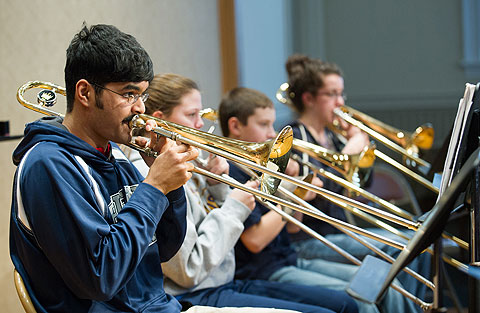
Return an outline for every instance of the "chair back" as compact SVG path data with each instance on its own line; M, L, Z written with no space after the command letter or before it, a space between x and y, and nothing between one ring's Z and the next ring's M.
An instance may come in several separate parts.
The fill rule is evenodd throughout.
M14 281L16 289L18 295L22 305L26 313L36 313L36 310L33 304L26 288L23 280L21 276L15 268L14 271Z

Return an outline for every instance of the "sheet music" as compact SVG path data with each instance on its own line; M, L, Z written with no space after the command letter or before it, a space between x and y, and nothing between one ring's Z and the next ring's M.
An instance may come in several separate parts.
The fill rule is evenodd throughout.
M460 130L460 126L462 123L465 109L464 102L464 98L460 99L460 100L452 132L447 153L442 176L441 184L439 190L439 198L443 193L448 185L449 180L450 182L452 168L453 170L452 164L454 157L455 151L458 145L458 141Z
M475 85L467 84L467 85L466 89L470 89L469 90L468 98L464 97L464 99L468 99L468 101L465 101L465 110L463 116L462 127L461 127L459 139L458 138L457 145L458 145L462 142L465 131L465 129L468 118L473 101L472 101L475 91L476 86ZM457 146L457 149L455 149L455 155L452 166L452 169L455 169L457 164L459 151L460 150ZM449 186L452 180L452 175L450 175L450 178L448 184Z
M452 172L455 167L457 161L459 150L459 145L464 135L465 125L472 104L472 100L474 95L476 86L472 84L467 83L465 88L464 97L460 100L450 140L447 154L444 166L441 183L437 200L439 199L445 190L450 184L452 180Z

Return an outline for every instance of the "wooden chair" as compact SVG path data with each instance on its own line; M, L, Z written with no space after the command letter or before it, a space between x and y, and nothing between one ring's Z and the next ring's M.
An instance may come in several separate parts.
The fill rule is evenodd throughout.
M23 280L21 276L15 268L14 271L14 281L17 293L20 299L22 305L26 313L36 313L36 310L33 304L26 288Z

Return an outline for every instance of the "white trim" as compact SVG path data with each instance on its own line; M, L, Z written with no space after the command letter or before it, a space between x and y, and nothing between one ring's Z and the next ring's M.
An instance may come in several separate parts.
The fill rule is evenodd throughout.
M20 189L21 173L23 169L26 160L28 156L31 152L39 143L37 143L28 150L23 157L18 167L17 174L16 172L17 178L16 189L17 211L17 218L28 230L32 231L31 227L28 221L28 218L25 211L24 207L21 193Z
M118 148L114 147L112 147L112 153L113 157L117 160L121 160L128 161L128 159L122 150Z
M85 171L90 179L92 183L96 199L102 211L102 215L105 216L105 209L106 205L105 204L104 199L99 189L99 188L98 184L93 177L90 172L90 168L83 159L79 156L75 155L76 159Z
M302 140L304 141L308 141L308 140L305 128L303 124L299 123L299 129L301 133ZM309 157L307 153L303 152L302 155L302 160L304 163L305 164L308 162L309 162ZM306 165L304 165L303 168L303 175L304 175L308 174L310 170L308 166Z

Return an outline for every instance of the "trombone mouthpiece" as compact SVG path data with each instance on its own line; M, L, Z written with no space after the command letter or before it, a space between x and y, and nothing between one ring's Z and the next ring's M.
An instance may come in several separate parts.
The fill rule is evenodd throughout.
M126 121L131 129L140 128L146 127L145 126L145 121L137 115L134 115L127 118Z

